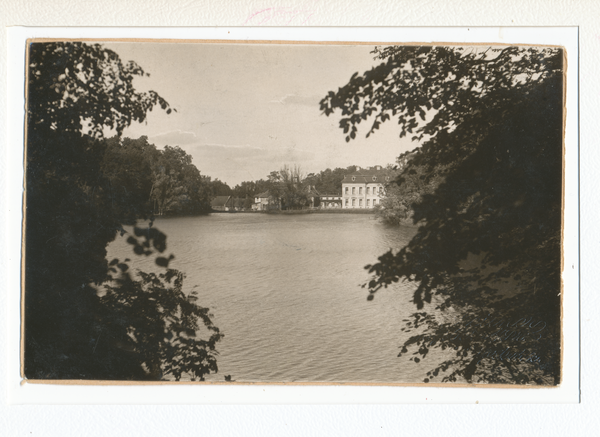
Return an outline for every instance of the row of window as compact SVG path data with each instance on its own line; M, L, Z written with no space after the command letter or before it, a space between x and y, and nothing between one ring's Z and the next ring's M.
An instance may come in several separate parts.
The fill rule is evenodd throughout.
M382 187L373 187L372 190L372 194L377 194L382 192ZM358 187L358 194L361 195L362 193L363 187ZM366 187L366 193L367 195L371 194L370 191L370 187ZM345 187L345 194L349 194L349 187ZM356 187L352 187L352 194L356 194Z
M372 181L377 181L377 176L372 176ZM352 181L356 181L356 176L352 176ZM387 181L389 181L390 177L388 176L386 176L385 179Z
M363 199L350 199L345 199L345 206L348 207L350 206L350 200L351 200L351 206L354 207L359 206L357 207L362 207L363 205ZM376 206L377 202L377 199L372 199L372 205L371 203L371 199L366 199L366 207L375 206Z

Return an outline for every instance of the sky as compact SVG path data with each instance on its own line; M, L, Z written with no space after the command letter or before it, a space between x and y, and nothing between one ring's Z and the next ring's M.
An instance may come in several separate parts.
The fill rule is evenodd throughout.
M140 91L152 89L160 94L177 111L168 115L157 107L150 113L145 123L136 123L125 130L124 136L134 138L144 135L160 149L166 145L179 146L193 157L193 162L202 174L223 180L232 187L243 181L265 179L270 172L288 166L298 165L304 174L337 167L384 165L395 162L397 155L418 145L407 139L398 139L399 129L393 120L387 122L372 136L365 138L370 123L364 123L356 139L346 143L345 136L339 127L340 111L326 117L319 109L319 102L327 93L345 85L355 72L363 73L376 65L369 45L238 44L192 43L105 43L104 46L118 53L123 61L135 60L151 77L135 78L134 86Z

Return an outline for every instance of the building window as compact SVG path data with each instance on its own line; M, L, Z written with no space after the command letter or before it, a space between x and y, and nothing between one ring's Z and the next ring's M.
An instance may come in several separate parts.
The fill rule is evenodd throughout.
M362 199L359 199L359 206L362 207Z
M352 194L355 194L355 187L352 187Z
M356 179L356 178L354 175L352 178L352 181L355 181Z
M368 186L366 189L366 194L369 195L369 192L370 190Z
M345 187L345 194L348 194L349 190L348 187Z
M370 205L370 199L367 199L366 202L366 206L369 207Z
M352 206L355 206L356 202L356 200L354 199L352 199Z
M349 200L347 199L345 199L345 206L348 206L349 204Z
M373 181L376 181L377 179L376 175L375 177L374 175L372 178Z
M359 187L359 194L362 194L362 187Z

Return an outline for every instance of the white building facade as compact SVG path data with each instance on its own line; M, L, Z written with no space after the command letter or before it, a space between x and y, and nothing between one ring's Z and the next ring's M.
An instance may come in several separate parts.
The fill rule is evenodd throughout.
M356 171L350 174L346 175L342 181L342 208L347 209L357 208L360 209L371 209L375 207L380 203L384 193L384 185L390 181L389 173L380 166L376 166L363 169L357 167Z
M342 197L338 194L324 194L320 196L320 209L332 209L336 208L338 209L342 207Z

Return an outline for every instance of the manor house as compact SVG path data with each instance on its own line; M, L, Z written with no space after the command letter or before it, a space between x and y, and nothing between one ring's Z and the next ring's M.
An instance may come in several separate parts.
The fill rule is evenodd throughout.
M373 208L379 204L384 194L384 186L390 179L389 172L379 166L369 167L363 169L357 166L356 171L345 176L342 182L342 208Z

